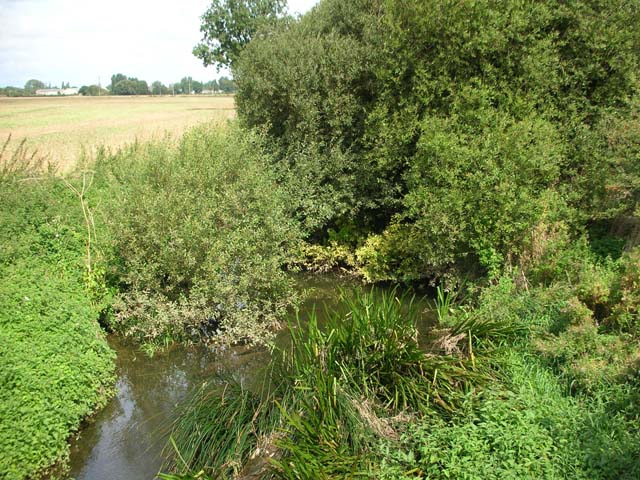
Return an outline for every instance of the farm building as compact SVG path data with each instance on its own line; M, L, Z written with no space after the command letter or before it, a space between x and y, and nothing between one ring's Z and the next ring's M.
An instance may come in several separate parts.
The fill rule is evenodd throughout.
M46 96L69 95L78 95L80 89L76 88L66 88L62 89L54 88L47 88L45 89L40 89L36 90L35 95Z

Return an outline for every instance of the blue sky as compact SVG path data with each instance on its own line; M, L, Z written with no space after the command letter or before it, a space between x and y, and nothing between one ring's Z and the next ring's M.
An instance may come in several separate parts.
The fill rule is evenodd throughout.
M22 87L28 79L34 78L58 86L64 81L76 86L101 82L103 86L108 84L112 74L120 73L153 82L157 79L168 85L190 75L197 80L205 81L217 78L226 72L217 73L215 67L204 68L199 60L191 54L191 50L200 39L200 17L206 10L211 0L179 0L170 2L166 0L0 0L0 87L9 85ZM289 11L304 13L319 0L289 0Z

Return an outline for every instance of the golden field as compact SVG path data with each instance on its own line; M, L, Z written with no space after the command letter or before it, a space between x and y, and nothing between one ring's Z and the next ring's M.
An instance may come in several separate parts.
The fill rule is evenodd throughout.
M145 140L166 135L178 136L186 129L199 123L210 121L223 121L235 116L234 96L198 96L114 97L57 97L13 98L0 97L0 144L11 134L10 148L15 147L24 139L29 150L44 156L64 171L74 165L83 151L91 152L100 145L115 148L136 140Z

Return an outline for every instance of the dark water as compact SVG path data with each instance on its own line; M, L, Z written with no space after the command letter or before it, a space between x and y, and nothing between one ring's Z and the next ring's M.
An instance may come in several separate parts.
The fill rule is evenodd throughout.
M81 431L80 436L72 441L70 463L71 469L69 478L79 480L142 480L155 478L162 465L161 453L166 443L170 425L177 411L177 407L190 391L200 385L219 369L230 369L235 375L249 379L268 361L269 355L266 350L237 347L214 351L203 347L189 348L177 347L149 358L134 346L125 343L115 336L108 340L117 353L117 395ZM300 289L307 290L307 299L299 312L303 320L314 308L321 322L325 310L323 306L338 307L339 288L348 288L356 285L348 279L331 276L305 276L298 277Z

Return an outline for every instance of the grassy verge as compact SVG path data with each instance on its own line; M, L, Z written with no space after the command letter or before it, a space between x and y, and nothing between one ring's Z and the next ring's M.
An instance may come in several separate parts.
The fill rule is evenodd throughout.
M0 477L10 479L36 478L57 462L63 463L68 455L67 439L78 427L82 420L104 404L111 391L113 379L113 355L97 322L98 310L87 292L87 273L84 259L86 240L80 205L73 193L60 180L39 171L26 169L17 161L12 169L5 160L0 185L0 365Z
M471 398L451 417L432 416L426 417L405 429L399 441L382 440L378 452L379 460L374 477L383 479L444 478L484 479L569 479L631 479L640 477L640 443L638 435L638 338L607 326L580 299L593 298L588 275L569 284L566 280L527 290L518 288L511 276L505 276L496 284L485 289L474 308L457 314L481 320L489 318L525 325L528 334L504 343L491 355L497 378L478 398ZM630 254L621 266L611 266L613 277L630 269L623 264L634 260ZM623 301L612 292L612 302Z

